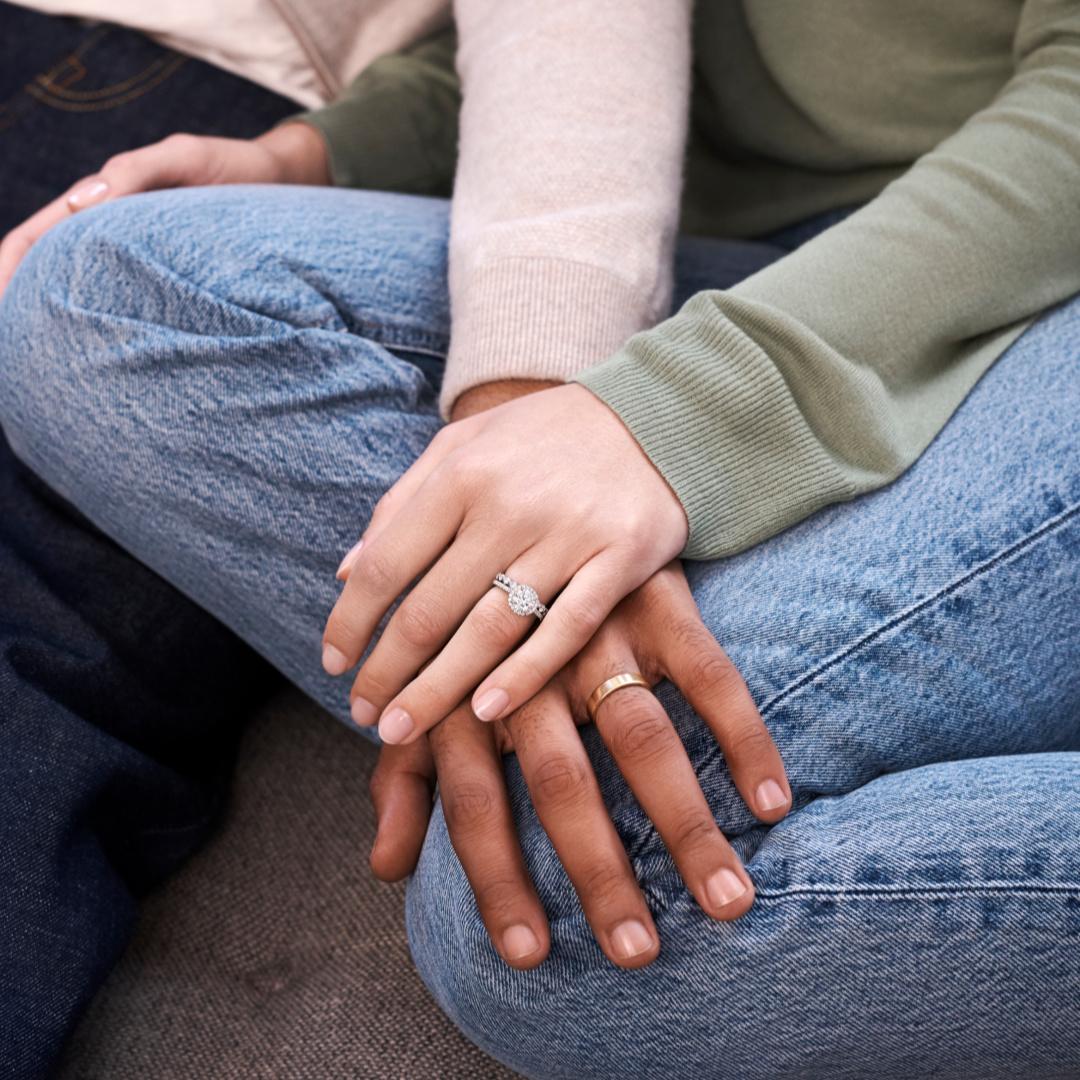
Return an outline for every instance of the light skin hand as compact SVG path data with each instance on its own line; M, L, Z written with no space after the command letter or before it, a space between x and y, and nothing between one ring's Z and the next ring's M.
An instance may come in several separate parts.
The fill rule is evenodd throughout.
M49 229L72 214L123 196L162 188L238 183L272 183L329 184L328 155L321 135L304 123L286 123L253 140L230 139L176 134L161 141L111 158L99 172L79 180L66 192L8 233L0 244L0 297L28 251Z
M475 686L471 706L481 719L500 719L530 699L583 648L616 604L680 552L687 538L687 522L679 501L617 416L582 386L568 385L541 390L448 425L381 502L373 520L379 525L346 558L349 579L328 620L323 641L324 668L341 675L358 662L388 607L418 577L356 676L352 690L353 716L358 723L379 723L384 742L408 742L444 719ZM542 622L514 614L490 581L499 570L533 586L551 609Z
M540 694L503 721L485 725L463 704L423 740L384 746L371 785L380 824L370 862L379 877L395 881L414 870L428 822L436 770L449 835L478 902L478 908L495 948L509 965L524 970L542 963L551 945L547 919L524 864L498 755L514 748L538 816L570 878L601 950L619 967L638 968L654 960L661 949L657 929L603 801L575 724L586 722L584 703L593 688L615 673L640 670L652 684L666 676L678 686L718 739L735 783L752 813L772 824L786 814L792 802L781 758L741 677L701 621L678 562L671 563L619 605L584 650ZM596 726L639 802L654 823L690 891L706 914L722 922L738 918L752 906L753 885L714 819L678 735L656 698L644 688L630 687L611 694L599 707Z

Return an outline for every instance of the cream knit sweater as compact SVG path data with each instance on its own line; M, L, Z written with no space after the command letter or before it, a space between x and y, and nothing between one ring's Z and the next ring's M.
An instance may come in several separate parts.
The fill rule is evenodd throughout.
M457 0L455 9L459 38L458 68L463 87L459 160L453 201L450 258L452 337L442 393L444 413L466 388L493 380L519 378L563 380L610 355L633 334L665 317L670 303L673 245L677 228L690 73L690 1L682 0Z

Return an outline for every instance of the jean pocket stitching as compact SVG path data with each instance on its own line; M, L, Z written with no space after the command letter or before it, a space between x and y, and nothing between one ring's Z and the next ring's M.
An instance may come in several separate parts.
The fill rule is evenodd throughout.
M1075 504L1046 521L1040 526L970 569L935 592L904 609L847 645L787 685L762 705L760 711L763 718L769 715L782 702L890 631L917 617L943 600L1015 556L1019 555L1066 524L1080 512L1080 504Z
M166 81L188 62L188 57L176 54L156 60L136 75L118 83L91 91L77 91L48 82L46 76L39 76L26 87L26 92L41 104L62 111L79 113L84 112L106 111L137 100Z

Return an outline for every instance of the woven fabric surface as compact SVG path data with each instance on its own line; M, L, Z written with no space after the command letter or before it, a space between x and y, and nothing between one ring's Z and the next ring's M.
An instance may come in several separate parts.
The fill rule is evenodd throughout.
M66 1080L336 1080L345 1078L511 1080L516 1075L472 1046L441 1013L412 967L403 926L404 887L378 883L366 864L376 825L366 788L376 757L375 748L291 692L253 720L242 748L231 808L219 835L169 883L145 903L137 937L75 1034L58 1076Z

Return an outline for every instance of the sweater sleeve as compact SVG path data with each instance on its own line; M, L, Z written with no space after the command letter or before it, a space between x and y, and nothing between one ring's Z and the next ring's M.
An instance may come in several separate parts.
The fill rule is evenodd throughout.
M293 117L319 130L328 148L332 181L337 186L396 191L411 194L450 196L456 162L460 95L455 67L456 37L452 28L423 40L405 50L379 58L363 70L338 99L324 107Z
M1015 73L995 98L861 210L730 290L700 293L660 326L636 336L607 360L578 377L620 416L681 499L691 525L686 557L713 558L732 554L777 533L827 504L856 496L891 481L915 461L983 373L1041 311L1080 290L1080 14L1075 0L1027 0L1014 42Z
M459 159L453 199L449 265L452 331L441 401L445 416L458 396L472 386L500 378L564 379L599 360L668 311L688 104L691 0L457 0L458 67L463 89Z

